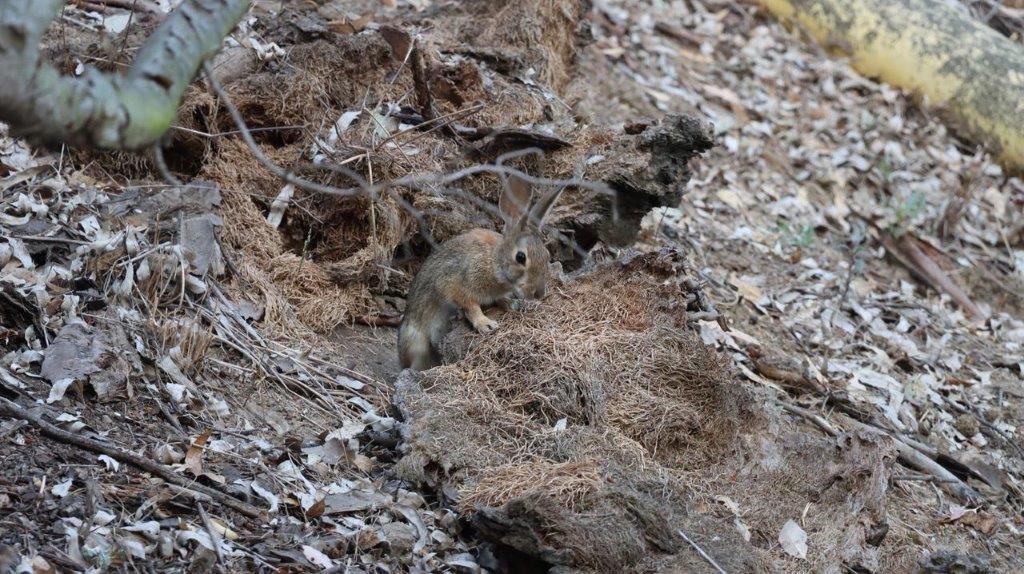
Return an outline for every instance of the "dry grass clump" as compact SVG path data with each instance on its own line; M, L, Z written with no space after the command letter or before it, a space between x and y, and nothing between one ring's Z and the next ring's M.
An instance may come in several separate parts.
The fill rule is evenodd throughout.
M332 280L324 267L318 263L301 259L298 255L291 253L283 253L272 260L268 266L269 278L295 310L296 317L305 325L319 333L328 332L354 315L364 313L371 305L371 296L363 285L340 286Z
M190 319L177 317L170 313L149 317L148 330L157 341L157 347L162 355L171 356L182 370L190 375L202 370L204 361L213 340L212 327L201 322L198 318Z
M604 267L559 287L544 301L523 312L511 312L502 317L499 330L485 337L471 336L471 348L460 361L423 373L420 384L400 383L398 393L403 398L405 411L430 415L413 417L411 434L417 436L413 449L442 464L448 472L466 479L472 501L506 500L510 493L525 491L531 485L517 483L516 476L531 476L530 468L540 465L566 465L597 461L603 471L638 477L649 459L670 461L685 468L699 468L732 443L736 431L741 391L729 384L730 374L722 357L707 349L683 323L683 313L669 309L681 294L678 287L615 265Z
M489 336L477 338L466 356L459 363L430 372L434 385L485 389L507 408L549 427L564 417L570 425L610 426L659 456L664 448L673 447L675 456L684 454L693 461L703 460L728 441L736 429L737 408L728 387L729 373L725 359L704 347L697 337L678 322L682 314L666 314L665 309L678 295L676 288L652 284L651 278L605 269L563 286L549 300L522 313L509 313L502 318L502 328Z
M741 405L748 400L743 390L733 384L724 358L705 348L685 322L684 293L656 254L598 267L554 288L546 300L500 317L500 329L486 337L458 331L448 339L444 354L458 353L456 339L468 340L470 348L447 365L418 374L405 371L399 379L396 399L407 420L405 459L399 464L403 477L447 481L459 492L459 508L480 528L529 553L539 553L548 562L605 571L628 571L642 560L678 551L680 541L671 524L685 518L689 487L680 477L687 472L719 473L722 462L737 445Z
M307 330L326 332L368 308L372 301L366 286L358 284L342 285L334 281L324 262L301 256L301 243L297 247L299 253L290 250L282 233L270 226L256 201L268 205L281 186L280 181L259 166L249 150L241 142L224 141L216 159L207 165L204 175L222 185L222 240L239 271L239 289L262 296L266 325L271 332L282 334L296 334ZM295 153L286 149L267 149L268 156L287 165L285 158Z
M602 479L598 464L592 461L573 461L561 463L538 459L525 462L508 464L491 468L477 480L461 491L459 506L463 512L469 512L479 506L500 506L514 499L529 495L541 494L551 498L566 508L575 509L590 495L600 488Z

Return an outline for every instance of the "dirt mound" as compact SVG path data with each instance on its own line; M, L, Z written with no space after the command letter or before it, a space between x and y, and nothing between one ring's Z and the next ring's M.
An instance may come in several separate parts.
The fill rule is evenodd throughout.
M680 534L681 530L731 572L763 571L769 567L769 549L788 518L798 520L808 497L827 508L804 526L820 553L811 562L821 566L877 564L879 558L871 549L844 556L838 548L866 548L848 543L885 518L881 513L890 459L885 449L865 438L850 436L838 443L797 432L734 380L725 357L705 347L685 321L689 295L680 285L678 254L667 252L600 266L562 284L549 299L525 311L506 313L497 332L485 337L456 331L444 350L453 363L419 374L404 372L395 397L406 418L406 451L399 468L405 477L440 486L486 537L554 565L596 571L668 571L702 563ZM745 540L733 522L741 517L721 508L725 499L761 539Z

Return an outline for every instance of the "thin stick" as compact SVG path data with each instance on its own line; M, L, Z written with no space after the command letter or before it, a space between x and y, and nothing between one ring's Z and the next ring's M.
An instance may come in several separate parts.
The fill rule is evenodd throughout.
M221 539L219 534L213 526L201 502L197 500L196 504L200 515L214 547L218 562L219 570L223 571L226 565L223 553L221 547Z
M717 562L698 545L694 541L690 539L682 529L678 529L677 532L692 548L720 574L727 574L727 572L717 564Z
M847 417L852 424L862 430L880 434L889 437L893 442L897 450L899 462L904 466L924 473L933 477L955 495L966 500L980 500L980 494L932 458L934 450L912 439L898 437L887 431L878 427L860 422L851 417ZM786 411L806 419L814 423L830 436L838 436L838 431L823 418L808 410L780 401L777 403Z
M10 238L28 241L55 243L62 243L76 245L90 245L90 242L66 238L54 237L36 236L14 235L9 235Z
M174 186L183 186L182 182L175 177L166 163L162 148L159 143L153 145L152 151L155 164L162 177L170 184Z
M270 160L258 145L252 135L240 112L230 99L223 87L213 73L212 69L208 63L203 63L203 69L210 86L226 108L240 132L245 142L260 163L278 177L286 182L305 189L330 195L354 195L361 191L367 190L369 186L361 176L353 171L348 175L359 184L359 189L345 191L329 186L325 186L299 177Z
M107 455L121 462L129 464L161 478L169 483L204 494L213 500L251 518L260 518L264 513L258 508L212 488L187 479L165 466L120 448L103 444L97 441L67 432L45 421L41 417L5 398L0 397L0 414L9 418L27 421L39 430L41 434L57 441L75 446L95 453Z
M838 431L826 420L820 416L806 409L787 403L777 401L778 405L788 412L806 419L814 423L822 429L827 435L834 437L838 436Z
M137 9L153 14L160 15L165 15L158 5L147 0L87 0L88 4L93 4L125 9L133 12ZM76 4L83 3L78 0L74 0Z

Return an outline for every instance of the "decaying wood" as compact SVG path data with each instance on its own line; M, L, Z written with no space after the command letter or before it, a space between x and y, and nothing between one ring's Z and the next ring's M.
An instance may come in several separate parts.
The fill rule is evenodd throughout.
M997 153L1004 164L1014 170L1024 169L1024 116L1021 112L1020 95L1024 90L1024 47L1001 35L967 12L956 9L957 3L931 0L759 0L775 15L784 20L796 20L826 47L852 57L852 65L862 73L927 97L930 104L939 108L959 131L988 145Z

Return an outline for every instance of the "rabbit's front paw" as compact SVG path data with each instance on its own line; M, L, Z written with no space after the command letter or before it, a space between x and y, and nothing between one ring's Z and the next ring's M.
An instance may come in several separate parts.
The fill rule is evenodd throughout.
M473 323L473 327L479 332L483 334L489 334L495 330L498 326L498 323L484 316Z

